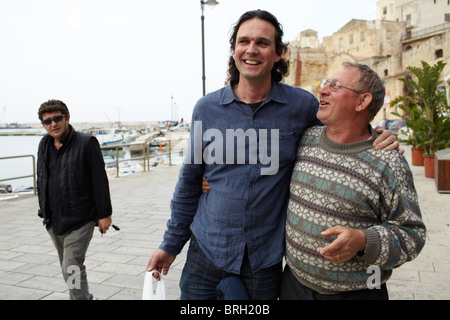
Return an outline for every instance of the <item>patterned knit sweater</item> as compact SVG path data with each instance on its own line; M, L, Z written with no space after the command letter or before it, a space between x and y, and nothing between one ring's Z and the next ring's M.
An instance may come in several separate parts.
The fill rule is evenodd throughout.
M291 190L286 227L286 262L297 279L304 285L322 294L334 294L345 291L367 289L367 280L374 274L367 269L373 265L381 269L380 283L386 282L392 273L392 269L416 257L424 246L426 230L421 218L420 210L411 172L405 158L396 151L376 150L371 146L377 135L373 130L371 139L357 143L345 144L336 144L325 136L325 127L315 127L306 131L302 138L291 182ZM356 256L346 263L334 264L317 253L317 247L325 247L337 237L324 237L319 234L331 227L339 225L361 230L366 234L366 248L362 256Z

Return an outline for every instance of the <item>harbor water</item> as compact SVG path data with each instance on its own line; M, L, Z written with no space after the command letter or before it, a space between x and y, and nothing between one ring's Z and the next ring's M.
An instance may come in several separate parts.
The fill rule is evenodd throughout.
M24 136L0 136L0 158L5 157L32 155L35 157L35 162L37 159L37 152L39 143L43 136L39 135L29 135ZM28 176L33 174L33 160L30 156L25 158L0 160L0 180L24 176ZM20 188L33 186L33 178L27 178L16 180L2 181L0 184L10 184L13 190L16 190Z
M28 155L33 155L37 163L37 154L39 143L44 135L0 135L0 158L7 157L12 157ZM116 160L117 156L120 161L119 167L120 175L132 173L143 170L143 159L136 160L132 158L138 158L143 154L136 154L130 150L129 146L121 146L117 153L114 148L108 149L102 149L108 175L111 177L117 176ZM25 158L20 158L0 160L0 180L32 175L33 173L33 157L27 157ZM154 166L171 163L176 164L182 163L186 149L185 142L182 147L173 147L170 158L167 149L153 146L150 147L150 165ZM13 191L17 191L25 188L33 187L33 177L14 180L1 181L0 184L11 185ZM188 136L182 136L184 140Z

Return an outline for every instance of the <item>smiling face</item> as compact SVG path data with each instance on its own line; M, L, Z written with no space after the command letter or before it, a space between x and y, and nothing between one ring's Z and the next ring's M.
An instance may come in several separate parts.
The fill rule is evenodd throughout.
M271 81L271 72L273 67L276 62L280 61L281 55L276 52L275 33L275 27L270 23L264 20L258 18L254 18L243 22L237 33L236 42L233 54L236 66L240 73L240 80L246 80L250 82Z
M351 123L357 115L358 105L358 100L361 95L345 88L341 88L336 91L330 90L330 84L327 84L320 89L320 103L319 110L316 117L328 126L337 125L342 126L344 122ZM354 88L360 76L360 72L357 68L349 67L342 67L330 76L329 80L331 81L336 80L343 86L350 88Z

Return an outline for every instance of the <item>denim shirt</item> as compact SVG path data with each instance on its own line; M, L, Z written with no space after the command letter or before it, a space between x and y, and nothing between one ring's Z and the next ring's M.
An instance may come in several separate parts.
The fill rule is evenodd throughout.
M305 129L322 123L316 118L319 105L317 99L307 91L280 83L273 83L268 97L254 113L247 103L239 100L229 85L200 99L194 109L191 125L190 150L181 169L171 204L172 213L160 248L168 253L177 255L193 233L204 253L216 267L227 272L239 274L246 246L253 272L269 267L281 261L284 253L285 220L289 195L289 186L296 155L296 144ZM212 189L204 194L201 189L203 175L207 180Z

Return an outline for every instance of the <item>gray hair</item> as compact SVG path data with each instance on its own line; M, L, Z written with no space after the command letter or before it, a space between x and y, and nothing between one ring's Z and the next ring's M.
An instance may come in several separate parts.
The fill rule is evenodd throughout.
M359 63L345 62L341 63L345 67L354 67L360 70L361 75L356 84L355 90L362 92L369 92L372 96L372 100L368 107L370 117L370 121L372 120L383 106L386 90L384 85L385 83L374 70L367 65Z

